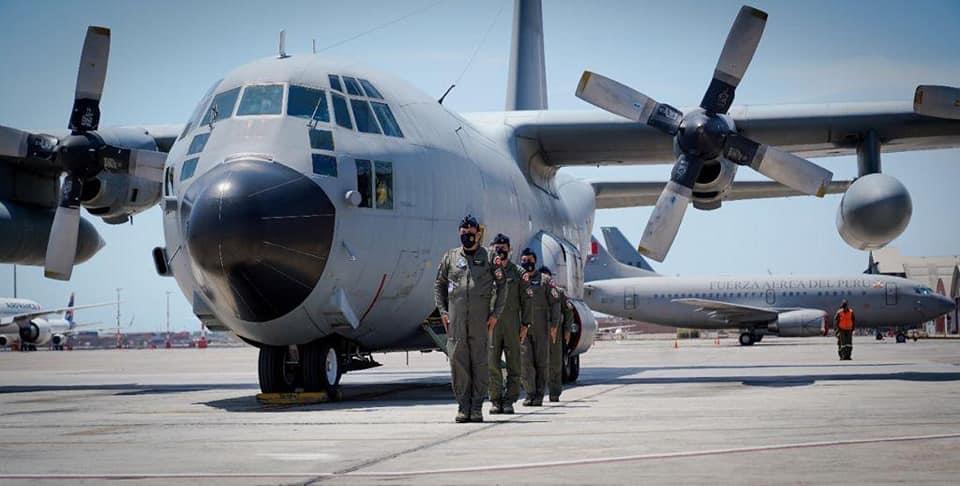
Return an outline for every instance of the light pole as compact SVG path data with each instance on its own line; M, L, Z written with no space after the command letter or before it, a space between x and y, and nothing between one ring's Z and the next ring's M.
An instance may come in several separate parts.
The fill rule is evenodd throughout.
M117 299L116 300L116 324L117 328L116 339L116 346L118 349L122 348L121 326L120 321L121 314L120 311L120 293L123 288L116 288Z
M166 348L170 348L172 347L170 331L170 291L166 291Z

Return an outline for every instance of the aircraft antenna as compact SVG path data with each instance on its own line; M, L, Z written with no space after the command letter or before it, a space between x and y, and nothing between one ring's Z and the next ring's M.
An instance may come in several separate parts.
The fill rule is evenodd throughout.
M285 30L281 30L279 34L279 44L278 49L279 53L278 57L281 59L289 57L286 52L285 49L286 34Z
M377 31L399 22L429 9L443 2L443 0L439 0L426 6L415 10L404 15L384 23L378 25L372 28L352 36L329 45L318 50L317 53L325 51L341 45Z
M507 2L503 1L500 7L484 33L479 43L475 47L466 64L455 80L439 99L438 103L442 104L445 98L460 81L469 69L474 61L479 51L486 42L492 29L496 23L505 7Z
M317 52L316 39L312 39L312 50L313 54L316 54Z

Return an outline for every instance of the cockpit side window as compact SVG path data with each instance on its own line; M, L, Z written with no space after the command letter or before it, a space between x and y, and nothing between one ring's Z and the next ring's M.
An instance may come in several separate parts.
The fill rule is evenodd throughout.
M294 85L290 85L288 96L287 115L325 122L329 122L330 118L329 109L327 103L326 94L324 90Z
M369 133L380 134L381 132L373 113L368 102L364 100L356 99L351 99L350 101L352 106L357 128L360 132Z
M338 75L330 74L328 78L330 85L331 90L337 91L339 92L343 92L343 89L341 85L340 79Z
M178 139L183 139L189 131L196 127L204 113L204 111L212 98L215 88L219 85L222 80L219 80L209 88L194 110Z
M331 93L331 97L337 124L348 129L352 129L353 125L350 118L349 110L347 106L346 99L342 96L335 93Z
M272 84L270 85L257 85L247 86L244 90L242 99L237 110L237 116L282 114L283 89L283 85L279 84Z
M179 180L184 181L192 177L196 170L198 162L198 158L194 158L184 161L182 166Z
M377 117L385 135L403 138L403 134L388 105L383 103L375 102L370 102Z
M203 151L208 139L209 139L210 133L202 133L195 136L191 142L187 152L187 155L195 154Z
M365 79L359 79L359 81L367 95L369 98L383 99L383 97L379 91L374 87L372 83Z
M213 101L205 113L202 123L202 125L207 125L211 123L231 117L240 91L239 87L219 93L213 99Z
M348 93L349 94L355 96L365 96L359 84L356 79L348 76L343 76L343 80Z

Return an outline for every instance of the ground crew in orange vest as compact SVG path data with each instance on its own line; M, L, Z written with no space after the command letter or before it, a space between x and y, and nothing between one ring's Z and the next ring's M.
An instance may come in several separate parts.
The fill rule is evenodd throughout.
M838 345L838 351L840 360L852 360L852 337L855 326L855 318L853 310L849 306L847 301L843 300L840 308L835 315L836 332Z

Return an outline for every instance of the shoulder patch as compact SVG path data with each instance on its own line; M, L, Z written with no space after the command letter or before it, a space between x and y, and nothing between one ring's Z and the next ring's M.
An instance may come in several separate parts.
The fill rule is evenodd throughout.
M494 273L495 278L499 280L502 279L503 279L504 275L502 270L499 268L497 268Z

